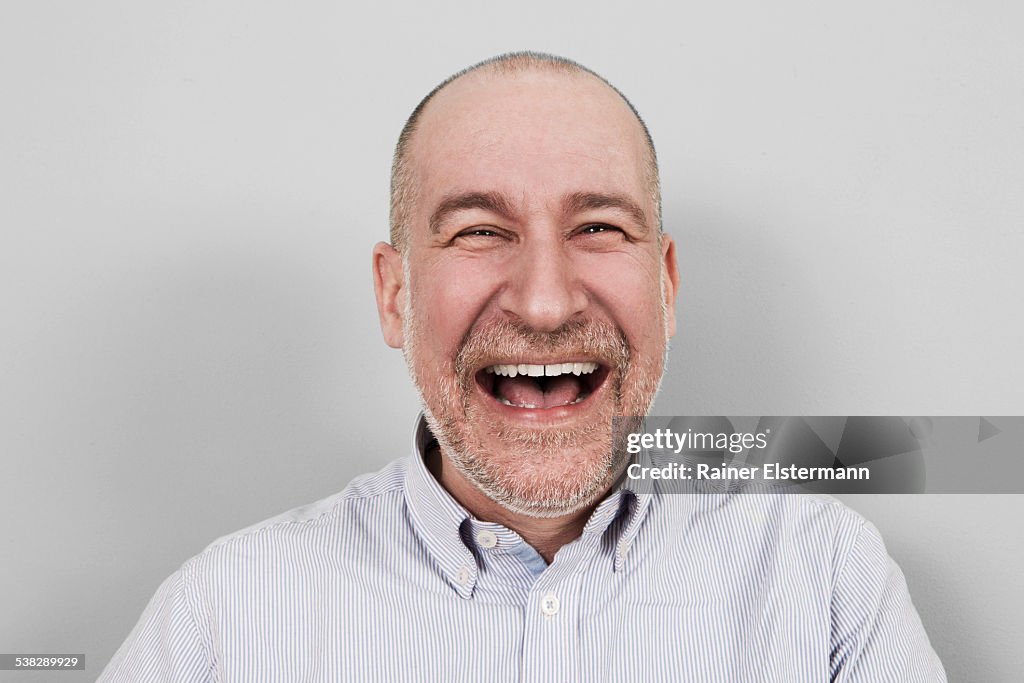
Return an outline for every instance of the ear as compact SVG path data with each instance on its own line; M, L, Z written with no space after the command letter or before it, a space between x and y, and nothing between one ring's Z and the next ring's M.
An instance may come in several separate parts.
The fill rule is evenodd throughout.
M675 250L674 241L670 235L663 233L661 241L664 279L663 293L668 311L668 337L674 336L676 331L676 320L675 305L680 282Z
M391 244L380 242L374 246L372 260L375 295L382 332L386 343L393 348L401 348L404 342L403 331L404 299L404 274L401 254Z

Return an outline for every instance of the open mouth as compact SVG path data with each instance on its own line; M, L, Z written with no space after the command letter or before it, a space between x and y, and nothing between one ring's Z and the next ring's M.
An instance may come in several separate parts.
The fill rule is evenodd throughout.
M504 363L486 366L476 373L476 381L485 392L504 405L517 408L539 410L580 404L601 387L608 376L608 368L600 363L592 361L546 363L548 364Z

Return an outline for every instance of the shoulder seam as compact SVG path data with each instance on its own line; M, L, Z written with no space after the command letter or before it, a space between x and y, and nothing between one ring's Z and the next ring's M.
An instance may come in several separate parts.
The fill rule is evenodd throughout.
M208 680L212 680L212 674L214 666L214 661L211 655L210 647L204 634L199 627L199 622L195 605L193 593L195 586L193 585L191 568L187 569L184 565L178 573L181 582L182 594L190 617L192 622L192 626L203 649L203 653L207 668L207 676Z
M856 526L851 535L850 540L842 551L842 555L838 559L831 589L834 594L840 581L840 577L843 573L845 569L853 549L857 544L866 527L866 520L858 515L854 518L856 521Z

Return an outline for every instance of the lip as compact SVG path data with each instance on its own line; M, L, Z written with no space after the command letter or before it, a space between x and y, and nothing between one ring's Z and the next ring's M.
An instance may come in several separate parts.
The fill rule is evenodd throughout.
M597 359L569 360L561 358L545 361L534 359L515 362L534 364L550 364L558 362L598 362L598 369L591 373L594 388L590 392L582 401L573 404L546 408L526 408L504 404L497 398L480 382L486 368L497 363L509 363L513 361L497 361L480 367L474 374L474 393L487 410L497 414L502 421L537 427L555 427L571 423L585 417L597 407L607 390L611 373L609 365Z

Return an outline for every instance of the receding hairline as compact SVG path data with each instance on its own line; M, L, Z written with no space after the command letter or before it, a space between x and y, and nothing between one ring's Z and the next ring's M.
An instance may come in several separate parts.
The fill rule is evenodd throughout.
M572 60L547 53L524 51L503 54L481 61L450 76L429 92L414 109L402 129L394 152L391 177L390 233L391 244L403 252L407 237L410 208L416 193L409 162L410 147L425 110L433 99L451 84L471 74L513 75L530 72L549 72L595 79L615 93L628 108L639 125L643 136L647 158L646 167L653 200L657 210L658 231L661 227L660 182L655 148L648 128L635 107L621 91L596 72Z

